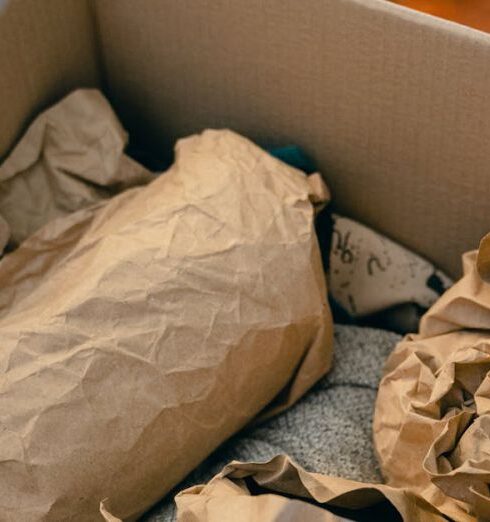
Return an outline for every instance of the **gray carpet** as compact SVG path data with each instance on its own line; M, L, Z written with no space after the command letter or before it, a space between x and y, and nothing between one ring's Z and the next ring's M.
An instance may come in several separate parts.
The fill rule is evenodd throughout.
M245 429L218 449L169 495L140 520L147 522L175 522L176 512L173 497L177 491L189 486L206 482L231 460L252 461L266 461L279 453L287 453L306 470L363 481L381 482L381 477L373 451L371 429L376 392L385 360L401 337L387 331L351 326L337 325L335 331L335 361L333 370L325 377L301 400L289 410L257 427Z

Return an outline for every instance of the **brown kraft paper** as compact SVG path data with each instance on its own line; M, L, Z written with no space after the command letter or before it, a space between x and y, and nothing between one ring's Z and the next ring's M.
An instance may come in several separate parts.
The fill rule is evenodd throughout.
M444 522L444 518L428 503L408 490L393 488L380 484L364 484L359 482L307 472L284 455L280 455L265 463L247 463L233 462L228 465L205 486L194 486L176 495L179 522L256 522L281 522L285 520L315 522L338 522L346 520L400 520L396 513L400 514L402 522Z
M110 516L134 521L231 435L258 415L265 417L291 405L330 369L332 350L332 327L320 254L314 230L314 211L309 199L311 189L304 174L280 162L249 141L229 131L210 131L178 141L174 166L145 187L130 189L110 199L50 222L0 261L0 520L20 522L73 520L91 522ZM105 516L98 510L101 500L107 507Z
M490 520L490 498L487 484L490 480L490 382L488 372L490 368L490 286L480 278L477 268L477 252L469 252L463 258L464 277L444 294L422 319L419 335L410 335L400 343L387 361L377 400L374 424L375 443L382 469L390 485L410 487L451 519L457 521Z
M6 160L0 166L0 255L6 243L5 236L9 236L12 244L17 245L51 220L64 216L108 198L131 186L146 184L155 177L123 152L129 138L108 102L97 89L80 89L73 92L37 117ZM9 230L4 226L7 222Z
M482 281L477 270L477 252L469 252L463 257L464 277L440 298L423 318L419 334L407 336L395 349L388 359L377 397L374 424L374 441L381 467L388 484L365 484L305 471L282 455L266 463L231 463L207 485L193 487L177 494L178 522L236 522L299 520L310 522L343 520L336 517L343 516L350 520L402 520L406 522L436 522L450 519L459 522L481 522L490 520L490 363L490 286Z

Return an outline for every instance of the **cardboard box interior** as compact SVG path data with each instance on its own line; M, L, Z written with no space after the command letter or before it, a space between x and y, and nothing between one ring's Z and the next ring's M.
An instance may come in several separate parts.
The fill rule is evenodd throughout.
M314 157L332 188L337 209L372 226L427 257L454 275L459 273L461 252L474 248L487 231L490 206L490 36L380 0L249 0L242 2L211 0L175 2L171 0L44 0L12 0L0 11L0 157L4 157L35 114L77 86L99 86L110 99L131 135L159 157L167 156L176 138L210 127L229 127L263 144L299 144Z

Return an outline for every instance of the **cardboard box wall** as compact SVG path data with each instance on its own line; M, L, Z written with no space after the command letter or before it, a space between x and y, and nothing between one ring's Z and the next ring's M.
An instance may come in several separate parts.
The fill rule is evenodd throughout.
M78 85L103 87L131 132L164 157L175 138L211 126L229 126L263 143L298 143L313 153L333 188L339 209L380 229L455 273L461 251L474 247L487 228L488 148L490 133L488 36L375 0L296 1L240 2L173 2L141 0L137 2L100 0L93 2L78 0L12 0L0 16L0 84L2 117L0 121L0 153L3 157L35 114Z
M339 210L379 229L457 275L461 252L475 247L488 228L490 173L490 36L379 0L279 0L236 2L221 0L175 2L171 0L108 0L14 0L7 3L0 16L0 154L3 158L33 116L76 86L102 86L132 135L148 144L159 156L165 156L176 138L209 127L229 127L262 143L297 143L313 154L331 187Z

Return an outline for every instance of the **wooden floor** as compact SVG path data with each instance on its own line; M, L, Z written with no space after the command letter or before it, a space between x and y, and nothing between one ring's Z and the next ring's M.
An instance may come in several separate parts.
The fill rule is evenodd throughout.
M456 22L490 33L490 0L392 0L396 3Z

